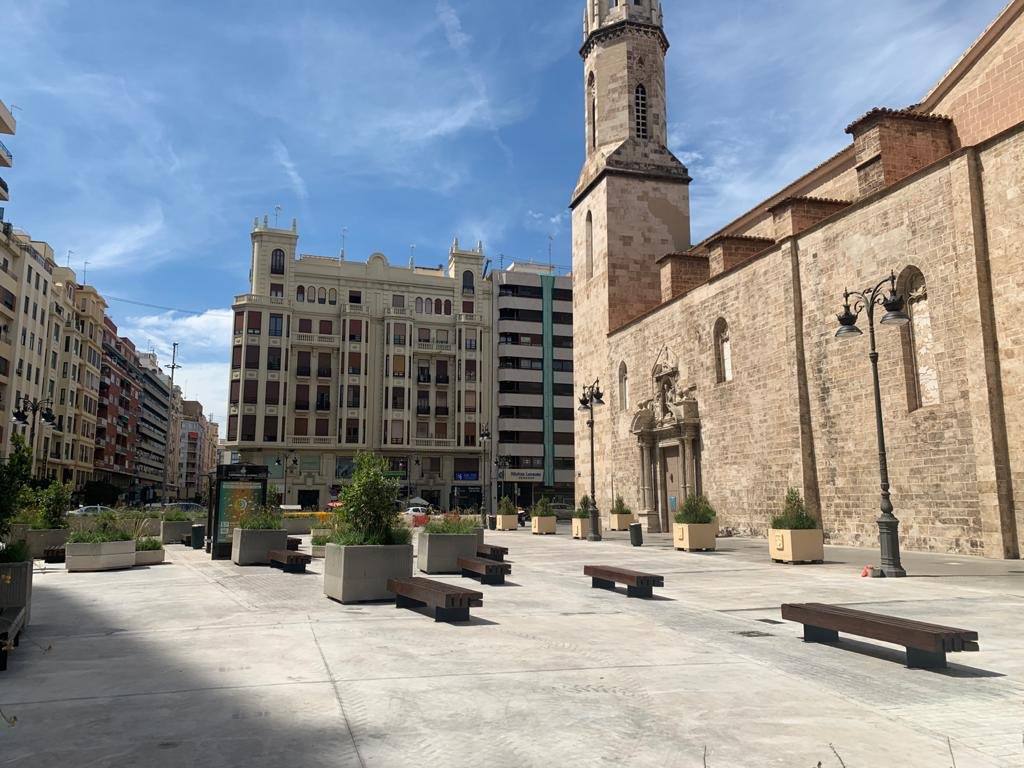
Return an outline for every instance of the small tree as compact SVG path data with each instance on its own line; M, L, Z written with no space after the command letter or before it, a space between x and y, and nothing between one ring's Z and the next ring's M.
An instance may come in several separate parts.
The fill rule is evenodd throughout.
M70 486L55 480L44 490L40 494L40 505L41 521L44 527L54 529L66 527L66 517L71 501L72 490Z
M807 514L804 500L797 489L789 487L784 501L783 514L773 517L771 525L773 529L782 530L804 530L817 528L818 524L816 519Z
M516 508L511 500L506 496L499 501L498 514L504 516L516 516L517 512Z
M632 511L626 504L622 496L617 495L611 511L612 514L621 515L632 515Z
M593 505L589 495L584 495L580 500L578 508L574 511L574 517L582 519L586 518L589 519Z
M366 452L357 455L351 484L345 487L342 494L343 506L339 514L339 543L353 545L392 545L409 543L410 533L403 523L397 502L399 489L397 480L388 476L389 465L386 459Z
M709 501L703 494L695 495L690 494L685 501L682 508L675 516L675 522L681 524L707 524L714 521L716 513Z
M531 511L531 517L543 518L548 517L554 517L557 515L551 507L550 501L546 497L542 497L533 507Z
M14 434L11 440L12 448L6 462L0 465L0 539L5 538L9 532L12 519L20 509L19 502L22 491L27 485L31 477L32 467L32 452L21 435Z

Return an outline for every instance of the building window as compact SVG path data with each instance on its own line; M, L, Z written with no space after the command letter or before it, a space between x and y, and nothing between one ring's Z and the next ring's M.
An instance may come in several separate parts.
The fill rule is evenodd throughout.
M908 267L901 275L897 285L898 292L907 300L907 311L912 321L901 329L904 368L907 385L908 407L911 411L939 403L939 385L930 310L927 289L923 274L915 267Z
M595 74L591 72L588 79L588 118L589 144L592 151L597 148L597 139L596 116L597 109L596 104L596 91Z
M405 308L405 296L396 294L392 296L392 308Z
M302 286L298 286L296 290L296 302L305 302L305 288Z
M645 139L649 139L648 120L648 107L646 87L641 84L636 87L635 94L635 101L634 105L636 134L638 138Z
M619 388L619 408L624 411L629 409L628 370L624 361L620 363L618 374Z
M724 318L719 318L714 327L714 341L716 369L716 379L718 383L732 382L733 376L731 345L728 326Z
M417 297L415 301L415 312L418 314L423 314L424 310L424 302L422 297Z
M307 303L315 303L317 298L317 292L315 286L308 286L306 290L306 297Z
M434 302L428 298L424 303L424 310L427 315L433 314Z
M285 272L285 253L280 249L276 249L272 252L271 261L271 274L278 275L283 275Z
M273 284L273 282L270 286L270 296L273 298L284 298L284 284Z
M468 296L474 295L475 291L474 282L474 276L472 271L467 270L463 272L462 279L462 291L464 296L470 295Z
M349 291L349 296L348 303L356 305L361 305L362 303L361 291L353 291Z
M321 335L328 336L333 335L333 321L329 320L319 320L319 334Z
M586 219L585 230L585 274L587 279L592 279L594 270L593 261L594 240L593 229L593 219L592 212L588 211Z
M451 300L445 300L443 307L444 311L444 315L449 316L452 314L452 304Z
M269 335L272 337L281 337L283 334L283 316L272 314L269 317Z
M325 288L319 288L318 295L317 299L319 304L323 305L327 303L327 292Z
M329 292L328 304L333 305L337 305L338 301L338 294L337 289L332 288Z

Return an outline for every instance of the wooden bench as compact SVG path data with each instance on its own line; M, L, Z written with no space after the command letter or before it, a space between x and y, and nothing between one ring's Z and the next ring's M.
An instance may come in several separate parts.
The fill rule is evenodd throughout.
M286 544L286 548L291 551L298 551L300 547L301 543L301 539L297 537L287 537Z
M586 565L584 569L584 575L592 577L592 587L611 590L615 591L617 582L626 585L628 597L652 597L652 587L664 587L664 576L615 567L592 565Z
M482 544L478 544L476 552L478 557L499 562L503 562L505 557L509 552L509 548L496 545Z
M274 550L267 552L271 567L280 567L283 571L291 573L305 573L307 565L312 562L312 557L310 554L287 550Z
M10 648L18 647L21 633L27 616L27 608L23 606L0 608L0 671L5 671L7 667L8 652Z
M396 608L407 608L411 609L426 607L433 610L435 622L446 622L469 621L470 617L469 611L470 607L480 607L483 603L483 593L420 577L389 578L386 586L388 590L396 595Z
M946 652L979 651L978 632L873 613L833 605L811 603L807 604L785 604L781 606L782 618L804 624L804 642L821 643L833 643L838 641L839 632L878 640L904 646L906 650L906 664L907 668L939 669L946 668Z
M66 562L66 550L64 546L60 546L56 547L44 548L43 558L45 563L52 564L62 563Z
M471 558L463 557L458 559L457 563L464 577L473 576L479 576L481 584L497 585L504 584L506 574L511 574L511 564L482 558Z

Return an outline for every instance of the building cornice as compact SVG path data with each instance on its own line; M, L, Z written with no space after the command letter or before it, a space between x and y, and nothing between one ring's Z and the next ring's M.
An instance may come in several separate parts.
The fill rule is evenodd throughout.
M666 171L648 170L637 170L607 166L599 172L587 184L574 194L570 202L570 210L575 209L606 176L615 176L654 180L670 183L688 185L693 181L687 172L684 176Z
M586 39L580 50L581 57L585 59L597 44L615 40L623 37L629 34L657 38L661 45L663 53L667 52L670 46L668 39L661 26L629 20L622 20L611 25L599 28L590 34Z

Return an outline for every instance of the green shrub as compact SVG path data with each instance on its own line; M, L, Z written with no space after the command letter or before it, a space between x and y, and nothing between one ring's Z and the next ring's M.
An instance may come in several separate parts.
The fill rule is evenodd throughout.
M331 542L332 537L329 535L316 535L311 538L311 544L314 546L324 546Z
M511 500L506 496L501 499L498 509L498 514L503 515L516 516L519 512Z
M164 549L159 539L151 537L144 537L136 540L136 551L156 551Z
M531 517L544 518L557 516L555 512L551 507L550 502L546 497L542 497L533 507L531 510Z
M580 500L579 505L573 514L574 517L580 519L589 519L593 505L589 495L584 495Z
M186 522L194 520L193 516L184 511L179 508L170 508L161 514L161 519L166 522Z
M247 530L279 530L283 528L283 515L278 507L258 506L248 510L239 517L237 527Z
M783 513L772 518L771 525L772 529L787 530L809 530L818 528L818 521L814 518L807 514L804 501L797 489L789 487L784 502Z
M438 520L433 520L424 527L424 532L432 534L473 534L480 526L478 520L468 519L463 519L453 516L446 516Z
M31 561L31 553L26 541L8 542L0 551L0 563L18 563Z
M612 514L621 515L632 515L633 513L631 509L626 504L622 496L618 495L615 499L611 512Z
M45 528L56 529L67 527L66 515L71 503L71 486L55 481L39 493L39 499L41 518Z
M716 512L708 500L704 495L689 495L685 501L682 508L675 514L675 522L682 524L707 524L713 522L716 516Z
M6 461L0 464L0 540L5 539L9 532L12 519L23 508L19 503L22 491L27 485L31 477L32 469L32 453L22 436L16 433L11 438L11 449Z
M80 543L101 543L127 541L133 540L133 536L129 532L122 529L112 528L105 528L88 531L80 530L72 531L69 535L67 541L69 544Z
M351 483L344 488L342 494L343 506L338 516L338 532L332 540L348 545L386 545L407 544L411 539L411 531L406 527L397 502L399 486L397 480L388 476L390 469L388 461L371 453L364 452L357 455Z

